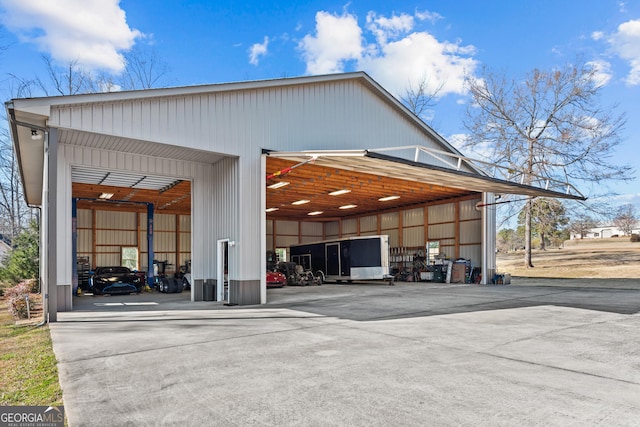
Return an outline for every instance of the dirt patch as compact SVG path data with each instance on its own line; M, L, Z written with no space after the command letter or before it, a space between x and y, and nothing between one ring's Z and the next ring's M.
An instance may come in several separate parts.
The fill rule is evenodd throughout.
M640 279L640 243L631 243L628 238L624 239L605 239L573 241L567 242L561 249L551 249L544 251L536 250L532 251L532 261L535 268L524 268L524 252L501 253L497 254L497 267L499 272L507 272L516 277L555 278L605 278Z

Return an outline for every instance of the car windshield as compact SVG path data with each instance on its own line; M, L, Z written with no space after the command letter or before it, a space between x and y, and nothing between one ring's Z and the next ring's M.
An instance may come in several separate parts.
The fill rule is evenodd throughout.
M126 267L112 266L114 267L101 267L96 270L96 274L123 274L130 273L130 270Z

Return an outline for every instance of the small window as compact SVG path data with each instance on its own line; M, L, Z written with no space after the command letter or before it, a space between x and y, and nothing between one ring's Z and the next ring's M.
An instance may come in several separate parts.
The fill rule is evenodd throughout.
M137 247L121 247L121 265L128 268L133 271L139 270L139 252Z

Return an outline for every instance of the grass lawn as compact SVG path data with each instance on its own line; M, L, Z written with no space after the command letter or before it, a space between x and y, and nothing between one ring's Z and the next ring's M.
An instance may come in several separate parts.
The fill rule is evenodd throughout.
M62 391L59 383L57 366L48 326L37 326L38 320L17 326L7 309L7 301L1 296L0 301L0 373L0 406L62 406ZM36 304L40 295L33 295Z

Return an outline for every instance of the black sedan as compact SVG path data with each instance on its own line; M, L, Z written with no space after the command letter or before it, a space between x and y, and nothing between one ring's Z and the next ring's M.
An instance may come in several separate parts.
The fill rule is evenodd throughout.
M144 280L141 276L134 273L127 267L117 266L109 266L107 267L99 267L94 271L89 280L89 291L95 295L104 294L119 294L140 293L144 286Z

